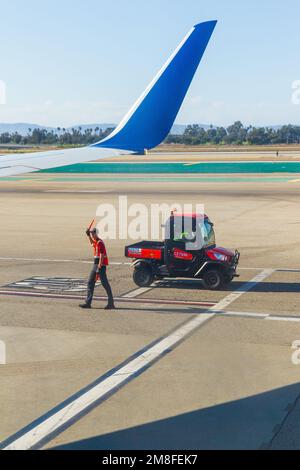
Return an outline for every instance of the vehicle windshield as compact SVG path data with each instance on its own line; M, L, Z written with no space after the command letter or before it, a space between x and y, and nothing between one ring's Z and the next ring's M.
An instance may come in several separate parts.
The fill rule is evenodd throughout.
M208 218L198 220L195 218L187 217L183 218L179 217L175 217L174 224L174 233L171 229L171 238L175 241L180 241L194 243L194 249L199 249L214 245L215 245L215 235L213 225Z
M200 225L201 233L203 241L203 246L206 247L213 245L215 245L215 235L213 227L213 225L208 219L204 219L206 220L200 222L199 225Z

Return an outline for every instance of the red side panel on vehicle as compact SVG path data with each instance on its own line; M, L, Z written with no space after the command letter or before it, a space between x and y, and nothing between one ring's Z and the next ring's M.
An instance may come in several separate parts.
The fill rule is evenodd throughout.
M160 260L162 257L162 251L158 249L153 249L147 248L149 249L143 248L131 248L129 247L127 252L127 256L131 258L144 259L156 259Z
M188 261L192 261L193 260L193 256L192 254L182 250L178 249L175 248L173 251L174 258Z

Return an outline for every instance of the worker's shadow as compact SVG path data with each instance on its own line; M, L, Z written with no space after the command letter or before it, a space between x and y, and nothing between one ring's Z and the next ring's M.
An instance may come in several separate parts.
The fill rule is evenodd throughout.
M128 307L123 306L120 302L116 304L116 309L113 311L120 311L125 312L147 314L152 313L162 315L198 315L202 314L207 313L207 308L200 308L191 306L187 306L183 308L173 308L165 307L165 305L161 306L158 310L157 306L155 307L147 307L143 306L143 307L132 306ZM93 307L93 310L103 310L103 307Z

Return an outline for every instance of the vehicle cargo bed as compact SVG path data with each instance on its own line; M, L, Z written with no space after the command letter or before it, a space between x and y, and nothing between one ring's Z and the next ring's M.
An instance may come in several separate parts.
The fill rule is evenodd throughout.
M125 247L125 256L130 258L143 259L152 259L163 260L164 243L159 241L142 241Z

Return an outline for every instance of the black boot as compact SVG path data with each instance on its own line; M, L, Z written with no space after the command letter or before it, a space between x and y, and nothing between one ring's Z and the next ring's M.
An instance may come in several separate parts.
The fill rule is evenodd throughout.
M81 304L78 306L84 309L90 309L91 307L91 305L87 303L83 303L85 304Z
M109 302L105 308L103 309L107 310L111 310L115 309L115 306L113 302Z

